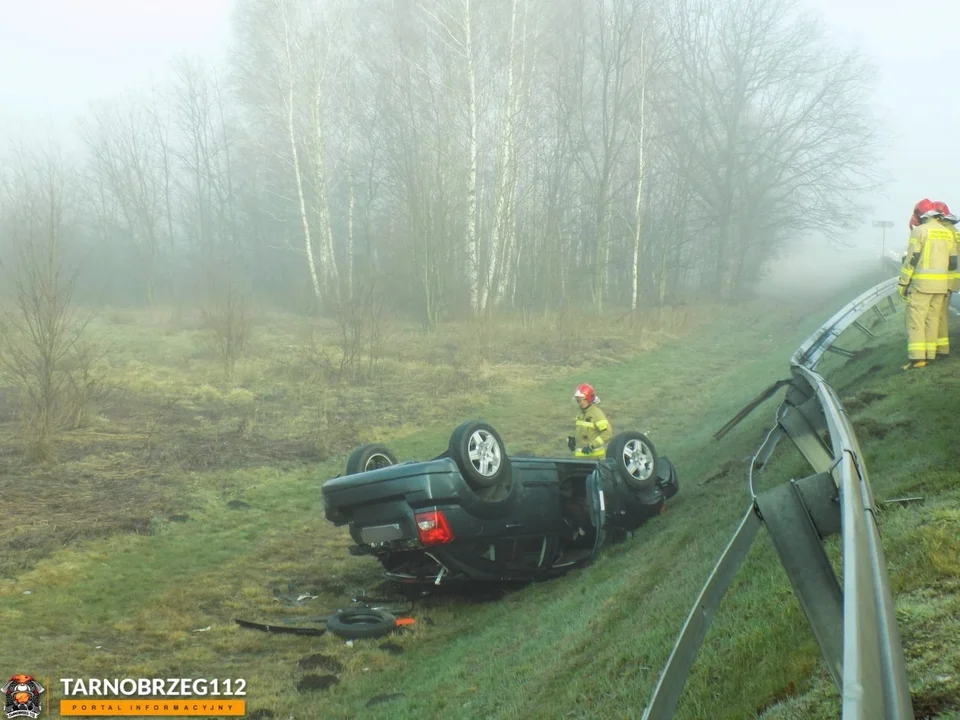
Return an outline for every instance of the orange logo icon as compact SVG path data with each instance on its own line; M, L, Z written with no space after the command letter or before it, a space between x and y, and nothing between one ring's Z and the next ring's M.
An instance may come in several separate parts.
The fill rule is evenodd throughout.
M4 697L4 707L5 717L9 719L25 717L33 719L38 718L42 710L42 704L41 695L45 690L31 675L18 674L11 677L1 690Z

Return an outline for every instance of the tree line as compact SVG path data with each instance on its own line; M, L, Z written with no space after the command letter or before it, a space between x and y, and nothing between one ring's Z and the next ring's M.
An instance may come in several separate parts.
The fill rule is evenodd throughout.
M182 57L165 86L133 91L94 106L77 124L81 152L23 146L13 149L0 174L0 252L10 266L31 247L81 263L80 285L107 303L143 304L186 301L211 292L255 295L286 308L323 314L375 291L395 309L431 328L448 317L486 316L500 311L547 312L574 304L591 313L672 303L703 295L734 300L747 290L767 260L808 231L835 234L856 220L867 192L875 186L876 122L870 111L874 69L857 52L835 45L823 24L793 0L236 0L229 58L220 68Z

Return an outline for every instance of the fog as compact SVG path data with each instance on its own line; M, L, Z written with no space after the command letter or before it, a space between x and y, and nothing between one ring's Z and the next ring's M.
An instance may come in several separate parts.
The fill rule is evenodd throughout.
M264 159L264 139L283 145L283 123L276 124L269 109L256 120L255 114L265 109L250 98L258 81L249 73L266 71L256 53L272 51L245 34L234 3L227 0L172 0L166 3L93 1L79 4L67 0L38 0L23 4L5 1L5 24L0 28L0 61L14 71L0 77L0 133L12 142L41 146L53 139L75 157L89 158L91 144L81 135L82 119L112 103L118 106L135 102L126 98L153 98L166 113L175 103L176 87L183 85L183 73L178 76L172 69L186 57L198 70L199 75L221 82L230 107L231 143L237 144L234 152L244 156L244 173L255 172L259 178L287 172L283 169L288 160ZM947 42L927 47L922 54L913 50L903 29L905 4L869 5L858 0L809 0L800 6L821 14L831 41L840 55L850 48L859 48L876 71L875 80L850 83L851 91L869 87L863 98L850 96L851 106L877 134L863 147L864 167L842 178L840 168L856 164L857 129L851 123L842 138L829 140L847 145L849 157L832 154L829 159L837 169L835 179L821 167L815 188L791 208L791 197L770 206L771 222L789 228L769 240L771 254L763 257L762 267L749 265L749 259L734 260L741 266L718 283L739 283L733 275L758 277L760 292L777 291L787 286L799 288L810 283L800 275L815 276L819 284L836 284L880 252L880 231L871 224L878 218L894 222L894 227L886 232L886 247L895 247L905 241L907 219L912 205L922 196L960 202L953 193L950 142L960 135L960 117L941 78L950 78L959 63ZM659 163L687 162L676 151L647 152L642 195L647 206L636 217L643 217L643 239L634 280L634 299L626 288L632 282L628 276L614 277L616 263L630 263L631 223L639 222L630 217L632 195L630 176L636 161L631 158L622 168L602 177L584 163L584 153L597 162L595 151L573 148L569 156L579 165L581 179L571 186L569 197L587 198L585 212L597 214L595 232L622 233L622 238L608 241L607 250L600 250L601 240L570 240L575 261L583 275L593 275L592 284L603 286L608 305L674 302L685 295L702 293L707 267L672 275L666 289L662 272L659 278L649 269L658 262L656 245L665 230L651 218L677 211L664 206L672 197L684 208L679 212L699 218L685 233L719 232L736 256L766 255L765 239L729 240L729 234L742 235L744 226L757 227L766 210L763 207L752 207L745 221L746 209L732 213L730 223L721 229L711 219L713 199L722 204L722 197L696 191L685 200L678 199L685 191L656 169ZM406 93L421 94L430 86L462 91L452 85L450 63L456 60L454 31L458 20L443 2L408 3L423 22L402 28L399 20L391 31L389 13L378 15L374 9L366 16L360 5L350 3L332 4L342 8L340 18L323 17L324 27L339 28L332 43L343 46L337 62L358 63L364 66L352 82L366 83L357 100L345 103L345 84L326 86L325 111L330 146L326 177L322 182L329 185L330 200L317 201L334 203L328 223L321 214L326 211L307 207L316 227L309 243L315 244L318 257L327 252L345 262L362 239L359 228L348 246L344 224L348 214L343 166L335 159L345 142L356 142L344 136L343 104L350 104L354 119L348 122L363 124L357 113L393 112L359 107L367 101L381 103L382 80L371 79L377 73L410 65L429 78L429 83L407 85ZM457 209L456 229L443 229L440 234L475 232L475 247L464 261L483 267L465 274L490 272L491 279L500 270L493 268L497 243L510 245L494 226L507 203L517 202L514 189L545 178L546 166L532 168L511 181L516 186L505 189L497 176L496 163L528 161L522 141L513 139L496 118L496 105L507 90L507 62L515 69L511 75L522 89L522 71L541 80L550 78L549 66L553 62L566 62L544 38L544 27L570 27L577 20L545 13L546 5L526 5L533 8L531 19L525 16L512 22L493 16L476 15L473 31L477 61L477 141L481 168L473 190L484 193L474 210ZM402 238L427 231L409 226L405 231L392 227L405 213L399 208L413 199L408 188L403 199L392 205L372 196L353 199L359 214L376 212L363 232L386 237L392 246L405 241ZM285 207L264 208L263 212L274 218L281 213L283 232L290 236L271 244L285 249L304 242L296 239L296 202L290 177L270 178L262 192L286 200ZM376 56L381 47L362 34L368 29L375 37L378 25L384 39L390 32L410 32L432 48L414 48L410 52L422 54L398 65L385 61L379 66ZM259 272L271 275L271 284L309 284L308 274L295 254L285 260L267 261L259 254L268 243L261 238L258 252L245 262ZM689 125L694 111L691 104L684 108L696 95L671 94L672 90L659 88L655 77L649 91L653 104L679 103L671 119ZM566 139L586 147L601 133L607 109L600 109L595 99L580 98L591 114L581 136ZM439 152L448 153L445 145L466 148L464 108L451 105L446 122L457 123L450 135L434 139ZM549 221L549 212L542 207L548 195L536 194L526 200L530 211L522 216L502 216L524 228L535 227ZM178 228L170 221L170 237L157 241L187 248L198 231L180 208L173 213L179 216ZM632 144L642 120L629 130L610 136L609 155L618 161L633 153ZM261 40L269 45L269 21L256 19L256 12L269 14L270 3L245 2L247 21L252 28L260 21ZM390 138L399 138L405 123L420 123L412 114L394 128L380 127L378 143L387 143L387 154L397 151ZM960 19L960 8L942 1L930 10L944 27ZM638 29L652 22L645 6L634 4L634 43L644 37ZM926 98L941 97L942 108L916 113L913 104L921 93ZM540 57L541 68L521 64L524 53L538 42L545 48ZM640 106L629 98L616 111L634 123ZM298 131L303 153L309 154L309 120L304 118ZM156 272L176 272L181 263L172 256L155 261L168 265ZM667 121L654 116L646 137L657 136ZM514 299L522 291L504 268L505 279L494 281L511 286ZM610 3L610 22L622 22L616 7L628 7L623 3ZM372 145L370 151L378 153L380 168L386 168L392 161L383 159L383 147ZM165 127L169 130L183 124L171 109ZM135 234L128 221L118 220L116 233ZM586 258L580 249L596 241L595 257ZM323 247L317 237L328 231L334 239L329 247ZM535 101L523 109L530 117L541 117ZM664 23L693 22L693 16L683 19L678 16L656 21ZM693 157L714 151L707 146L689 151ZM351 173L362 173L364 159L352 163ZM668 261L692 267L684 254ZM309 207L318 188L305 187ZM101 209L101 226L111 211L119 217L121 211ZM261 63L260 70L242 69L243 63ZM756 6L740 1L741 15ZM189 205L187 193L179 191L179 203ZM468 173L470 164L461 164L455 172ZM421 302L415 297L405 299L410 308ZM825 100L820 104L829 110L837 100ZM517 54L506 56L509 44L514 43ZM704 131L690 128L691 137L701 137ZM610 183L623 183L617 192L605 186ZM552 303L543 291L536 302ZM482 300L463 298L462 303L476 305ZM523 264L518 241L515 261ZM625 65L627 83L636 80ZM435 215L443 211L435 203L429 212ZM836 230L829 227L831 216L836 216ZM309 103L305 99L301 112L309 113ZM792 12L791 3L783 3L784 12ZM384 250L367 245L373 255ZM873 173L869 179L859 174L861 170ZM487 262L481 257L484 252L493 253ZM441 309L437 318L456 308ZM707 238L706 245L715 246L718 241ZM97 252L92 254L94 265L99 264ZM622 248L610 258L610 248ZM797 179L809 170L796 170ZM482 277L468 281L482 285ZM541 203L541 214L531 204ZM277 226L265 231L275 236ZM518 237L530 229L517 229ZM78 164L87 167L87 159L81 159ZM679 66L673 72L689 72ZM794 210L799 217L786 217ZM176 151L177 139L169 147ZM565 99L560 106L571 107ZM87 168L80 172L90 178ZM510 266L507 255L502 264ZM123 302L137 301L125 296Z
M50 130L66 141L71 141L77 117L87 111L91 102L132 90L139 90L169 79L171 62L180 54L196 55L214 62L222 59L228 44L230 0L166 0L157 3L150 0L43 0L27 3L2 0L4 22L0 26L0 64L7 69L0 80L0 134L8 138L19 135L38 136Z
M35 0L29 3L2 0L4 22L0 27L0 65L11 70L0 75L0 138L46 133L50 128L69 141L76 117L85 111L92 100L111 96L131 88L143 88L170 75L169 63L181 52L218 62L226 54L230 31L231 0L169 0L160 3L149 0L89 0L80 4L69 0ZM960 70L960 60L949 42L925 44L921 53L910 39L914 33L905 21L915 8L908 2L873 3L868 0L807 0L807 5L821 13L841 40L860 46L879 67L876 100L890 135L882 159L887 187L876 195L875 204L881 216L897 221L897 232L903 229L912 204L922 196L940 197L949 203L957 192L953 151L960 143L960 108L953 98L953 80ZM933 0L925 5L925 15L936 18L936 27L951 28L960 23L960 6L946 0ZM933 112L916 113L912 108L919 96L936 95L939 87L944 102ZM857 232L864 244L877 234L866 221Z

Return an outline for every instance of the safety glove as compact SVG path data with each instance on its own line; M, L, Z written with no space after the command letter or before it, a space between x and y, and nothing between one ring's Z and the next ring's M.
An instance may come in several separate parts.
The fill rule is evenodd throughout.
M591 446L587 445L582 448L581 451L584 454L589 454L593 452L593 448Z
M570 451L574 451L576 448L576 440L574 436L568 436L567 441L568 447Z

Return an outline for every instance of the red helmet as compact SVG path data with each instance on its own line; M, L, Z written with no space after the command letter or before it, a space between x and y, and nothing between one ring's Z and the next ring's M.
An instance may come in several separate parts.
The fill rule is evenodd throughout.
M932 209L938 211L943 216L950 215L949 209L947 205L941 201L933 201L932 204Z
M573 396L575 400L579 400L581 398L585 398L589 404L593 404L599 401L591 384L583 383L578 386Z
M923 199L915 208L915 213L920 219L936 217L941 217L946 213L940 208L947 208L943 203L931 201L927 199Z

